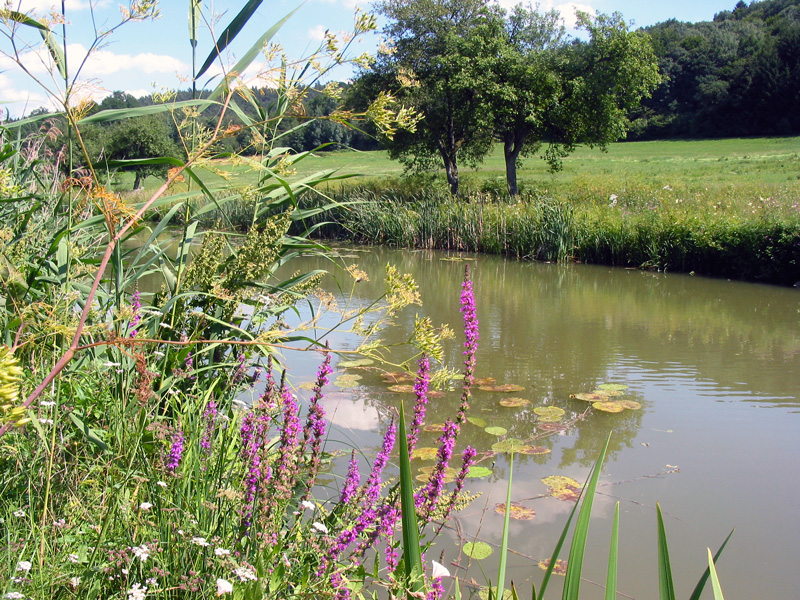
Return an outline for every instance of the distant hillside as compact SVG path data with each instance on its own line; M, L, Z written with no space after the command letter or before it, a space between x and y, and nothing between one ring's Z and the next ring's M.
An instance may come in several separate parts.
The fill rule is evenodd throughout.
M766 0L748 5L741 0L732 10L718 13L711 22L687 23L671 20L643 29L650 34L666 80L644 104L635 129L630 137L641 138L696 137L724 137L758 135L796 135L800 133L800 0Z

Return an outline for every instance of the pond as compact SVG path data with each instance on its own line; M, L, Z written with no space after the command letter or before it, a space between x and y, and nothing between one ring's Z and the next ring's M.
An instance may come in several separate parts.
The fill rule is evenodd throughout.
M503 393L475 390L470 415L479 423L508 429L507 437L529 439L534 431L534 408L545 405L562 408L572 427L534 442L550 451L540 455L515 455L512 500L536 511L533 519L511 521L511 576L524 598L530 597L530 582L540 583L543 573L535 563L550 556L573 503L551 497L541 478L561 474L583 482L609 432L613 432L594 507L581 598L602 598L614 504L621 502L619 597L643 599L657 597L656 502L664 512L677 597L688 597L706 565L706 547L716 550L733 527L737 529L717 565L723 589L730 598L787 598L796 596L796 536L800 529L796 505L800 479L800 300L799 290L687 276L579 265L542 264L475 255L458 257L436 252L361 248L340 250L338 264L357 264L371 279L355 284L343 270L328 276L322 284L342 302L354 286L352 303L369 302L381 295L386 263L415 276L424 306L408 307L381 337L390 344L408 339L417 313L452 325L457 337L446 342L446 365L460 369L462 339L458 301L465 264L471 265L480 329L476 376L524 386L523 392ZM485 584L484 574L495 578L497 553L479 563L459 553L459 541L482 540L496 546L500 540L503 517L493 509L504 500L508 481L508 454L485 457L481 465L493 469L488 478L468 480L467 489L480 495L437 539L427 558L439 559L462 578ZM356 447L372 459L393 408L414 398L390 392L376 369L362 369L357 387L330 386L324 406L334 425L329 447ZM640 403L641 409L606 414L571 396L592 391L602 384L628 385L622 398ZM319 357L314 353L291 353L286 358L296 384L311 379ZM486 452L501 438L467 422L458 443ZM459 389L431 401L427 423L442 422L457 412ZM329 334L332 348L353 349L358 341L343 333ZM328 262L310 258L292 263L291 270L321 268L335 271ZM419 446L435 446L438 433L424 433ZM514 408L499 403L511 396L530 402ZM346 456L336 461L336 469L345 469ZM414 460L412 468L433 464Z

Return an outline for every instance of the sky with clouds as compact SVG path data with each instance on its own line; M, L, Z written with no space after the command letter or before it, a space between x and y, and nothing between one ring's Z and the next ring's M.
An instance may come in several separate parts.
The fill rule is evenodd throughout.
M115 27L120 21L120 0L66 0L66 23L51 25L58 36L66 29L69 72L82 72L78 95L98 100L118 89L138 96L165 89L188 88L191 71L191 49L188 39L187 19L189 0L162 0L159 4L161 17L157 20L125 24L91 50L97 33ZM357 4L369 10L369 3L355 0L307 0L301 5L295 0L266 0L225 54L226 59L231 65L270 27L293 10L298 10L281 29L273 40L281 44L289 59L300 59L312 53L324 39L326 30L339 34L352 30ZM49 106L48 96L64 88L52 76L48 52L43 47L37 29L18 26L12 43L8 26L0 23L0 108L16 118L40 106ZM733 8L735 0L674 0L668 3L631 0L581 0L577 2L539 1L541 9L557 8L568 26L574 23L574 10L609 13L617 11L636 26L646 26L672 18L691 22L711 19L719 11ZM206 0L203 4L219 17L212 27L218 34L237 13L245 0ZM11 9L47 20L56 1L50 0L10 0ZM201 27L197 63L202 63L213 46L210 26ZM351 50L354 55L373 51L378 41L377 34L352 42ZM15 46L28 75L10 58ZM248 80L259 75L259 64L244 74ZM510 8L517 0L500 0L501 7ZM333 77L347 78L351 71L338 71ZM215 76L221 70L216 66L208 72Z

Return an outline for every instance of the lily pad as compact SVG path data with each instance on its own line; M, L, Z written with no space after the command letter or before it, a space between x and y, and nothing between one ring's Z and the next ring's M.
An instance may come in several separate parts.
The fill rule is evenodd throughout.
M512 503L510 507L509 514L510 518L518 520L532 520L535 516L535 512L533 509L517 504ZM500 503L495 506L495 512L505 515L506 503Z
M617 413L621 412L625 409L619 402L613 401L599 401L592 404L594 408L600 411L612 413Z
M333 382L337 387L344 388L349 388L356 387L360 384L358 382L363 378L359 375L355 374L345 374L340 376Z
M308 381L302 383L297 386L299 389L308 390L313 390L316 385L316 381Z
M444 432L445 423L433 423L423 426L423 430L427 432Z
M598 386L599 389L603 390L622 391L628 389L628 386L624 384L605 383Z
M517 453L526 445L524 441L516 438L510 438L497 442L491 446L493 451L500 452L513 452Z
M573 502L577 502L579 498L580 491L576 491L571 488L565 488L551 488L550 495L555 498L564 501Z
M337 367L342 368L357 367L368 366L374 364L375 360L367 358L361 358L363 359L347 360L341 361L337 363Z
M571 398L583 401L591 402L604 401L609 397L605 394L594 392L590 393L581 393L570 395L570 399Z
M489 600L490 596L490 591L489 587L484 586L479 589L479 598L482 600ZM513 597L512 591L508 589L504 589L502 600L511 600ZM497 600L498 596L496 587L492 587L492 591L491 596L494 600Z
M581 489L580 484L575 480L565 476L555 475L542 478L541 481L550 488L558 489L559 488L572 488Z
M625 409L634 410L639 410L643 406L639 402L631 400L618 400L614 401Z
M567 562L561 559L557 559L554 568L553 566L552 574L563 576L567 575L566 574L567 568ZM541 569L546 571L548 568L550 563L550 559L546 559L544 560L540 560L538 564Z
M395 385L392 385L387 388L389 391L397 393L406 393L411 394L415 393L414 386L410 384L399 384ZM434 390L430 390L426 393L428 398L436 398L444 396L444 393L439 391Z
M489 557L493 552L493 551L490 545L484 542L478 541L474 542L466 542L462 548L462 552L466 555L477 560L482 560Z
M414 459L427 460L431 460L436 458L438 453L438 448L432 447L422 447L414 449L412 457Z
M538 422L547 423L557 422L561 420L565 413L564 409L553 406L544 406L540 407L536 407L533 412L538 415Z
M474 384L479 386L484 385L489 385L494 384L496 383L496 379L491 377L484 377L482 378L477 378L474 380Z
M515 384L489 384L487 385L479 385L479 389L483 391L492 392L500 392L504 393L525 391L525 387Z
M467 421L478 427L485 428L488 424L486 420L482 418L478 417L474 417L470 416L472 417L467 417Z
M422 482L427 482L435 469L435 466L431 466L418 469L420 473L416 476L415 480ZM455 481L458 473L456 469L448 467L445 472L443 482L446 483L451 483Z
M403 371L396 371L394 372L388 372L384 373L381 377L384 382L389 383L412 383L415 381L415 377L413 374Z
M518 450L519 453L529 455L538 455L550 453L551 451L550 449L542 446L534 446L526 445Z
M499 404L505 407L521 407L530 404L529 400L517 397L513 397L511 398L506 398L499 401Z
M498 426L489 426L484 429L485 432L491 435L500 436L506 435L508 431L506 428Z
M486 477L492 474L493 472L491 468L480 466L474 465L469 468L467 473L467 477L472 478L479 478Z
M607 398L612 397L622 396L624 392L616 390L608 390L598 389L593 391L593 393L603 396Z

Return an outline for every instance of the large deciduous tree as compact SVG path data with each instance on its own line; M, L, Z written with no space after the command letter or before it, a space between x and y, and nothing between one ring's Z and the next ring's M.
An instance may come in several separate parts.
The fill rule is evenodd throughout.
M374 68L361 76L357 89L375 97L379 91L391 91L400 101L416 110L421 117L415 131L401 130L387 144L390 156L413 168L427 168L443 163L452 194L459 194L459 163L477 165L491 148L493 137L492 111L488 99L495 71L494 62L503 45L503 24L496 9L489 7L485 0L384 0L376 5L378 11L390 20L383 33L390 39L391 51L380 55Z
M629 114L660 82L656 58L647 36L639 32L630 32L620 14L591 16L586 13L578 13L578 26L588 32L589 40L566 43L555 12L539 13L537 7L517 5L506 20L507 49L497 62L497 94L492 101L496 134L503 143L508 189L511 195L517 195L516 169L520 156L534 154L547 144L544 156L553 170L560 168L560 160L580 144L602 147L624 137L630 125Z

